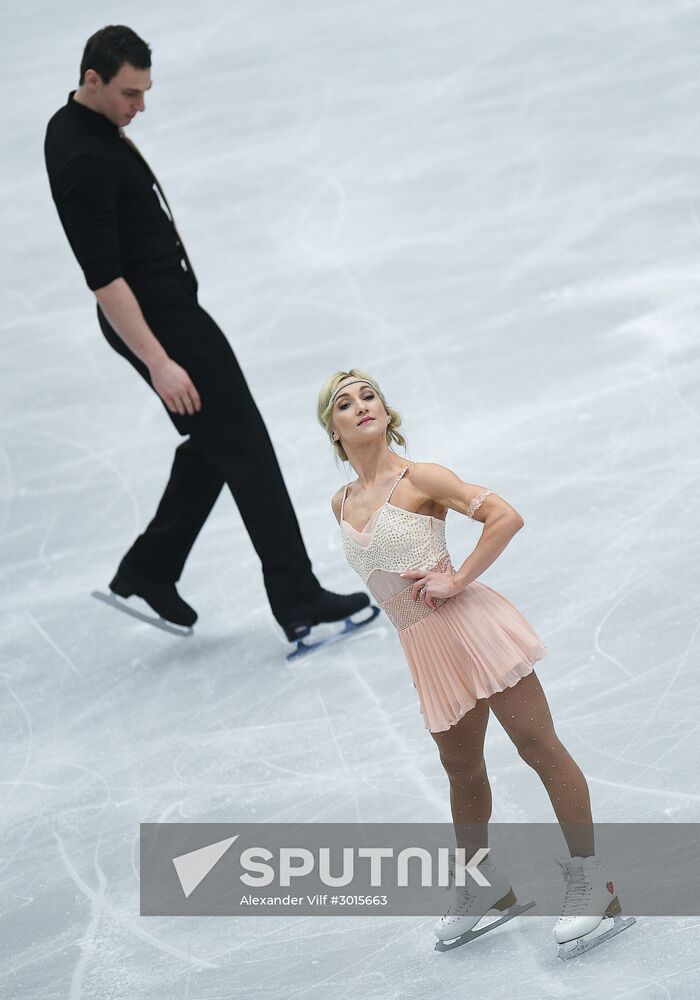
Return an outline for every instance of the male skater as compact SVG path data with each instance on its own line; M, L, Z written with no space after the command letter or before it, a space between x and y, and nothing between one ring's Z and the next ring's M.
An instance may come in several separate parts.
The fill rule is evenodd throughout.
M197 300L198 283L161 189L148 165L122 130L144 107L144 94L150 87L150 47L127 26L107 26L89 37L81 60L79 86L48 122L44 150L52 195L70 245L96 298L98 321L109 344L132 364L162 400L178 432L187 438L176 450L168 484L152 521L123 557L109 589L123 598L138 594L163 619L187 627L197 620L196 611L180 598L175 587L189 553L225 482L229 486L262 565L265 585L273 615L291 641L306 635L314 624L342 620L370 603L366 593L339 595L323 590L314 575L268 433L227 338Z

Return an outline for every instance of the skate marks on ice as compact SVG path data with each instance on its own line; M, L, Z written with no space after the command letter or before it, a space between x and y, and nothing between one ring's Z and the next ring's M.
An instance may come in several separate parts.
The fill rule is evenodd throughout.
M174 88L134 123L154 158L212 200L196 203L204 303L230 335L258 390L272 430L285 434L290 401L312 398L322 374L356 359L335 350L351 339L362 355L394 367L390 386L405 407L413 456L482 469L485 450L529 512L537 562L544 567L528 608L561 643L545 672L597 796L599 818L623 821L665 810L671 822L697 816L697 789L686 781L695 721L693 685L675 642L694 610L681 588L695 535L682 539L697 473L694 355L681 338L692 333L696 288L682 270L694 260L698 234L691 229L694 154L695 54L694 4L497 5L498 12L451 3L436 6L376 5L355 18L341 5L247 5L238 12L245 31L232 30L220 8L205 2L198 22L156 0L158 51L176 64L180 53L212 98ZM108 859L119 859L142 817L180 807L213 812L236 787L236 810L346 815L349 794L361 819L447 817L447 793L439 763L431 759L408 683L395 691L399 653L384 672L342 668L353 647L329 647L333 681L295 668L283 711L270 718L268 689L257 681L257 633L230 685L219 682L231 655L223 640L187 693L193 708L184 725L176 697L149 720L147 768L132 758L140 735L123 694L132 684L134 706L159 693L156 677L127 665L156 659L164 645L184 677L193 645L158 642L136 620L110 624L84 631L73 604L75 561L87 554L106 565L115 554L99 510L79 531L56 515L56 484L29 469L5 476L8 503L22 489L22 521L7 521L5 567L54 624L14 667L13 630L6 629L5 677L23 707L4 710L6 765L26 745L26 765L11 770L3 852L15 868L6 907L23 931L16 886L42 906L43 956L18 929L0 979L9 994L68 996L70 952L91 923L62 880L14 846L48 808L80 821L65 834L65 855L89 866L95 823L109 840ZM122 938L105 919L93 938L83 991L137 997L222 995L253 985L260 999L282 994L313 1000L334 989L355 996L392 992L413 1000L429 994L464 996L464 964L478 955L479 992L495 1000L524 996L631 997L637 1000L696 996L698 929L694 920L639 920L638 932L578 963L557 963L547 920L528 921L429 969L435 939L411 922L242 920L231 927L161 922L139 952L131 946L137 917ZM17 242L7 260L8 288L19 289L37 321L30 338L5 338L7 427L22 452L35 440L36 426L19 415L28 407L76 441L95 443L88 464L50 462L87 518L94 475L103 477L97 500L130 499L117 525L121 538L139 530L152 485L144 462L139 483L122 461L112 370L127 394L131 377L109 361L90 309L52 309L78 300L79 276L44 197L27 198L41 172L33 144L17 140L42 116L59 77L54 62L76 52L75 3L49 11L38 51L48 54L38 90L23 90L7 113L15 178L2 191ZM542 820L549 805L494 728L489 737L500 818ZM229 612L213 575L221 566L212 521L190 564L218 626ZM115 802L77 782L71 769L106 729L133 737L103 748L96 764ZM86 676L99 655L125 687L113 687L106 667L100 702L76 706L61 663ZM329 739L304 700L317 682L328 702L331 729L349 764L317 762ZM327 176L294 230L300 183L290 178L289 161ZM142 455L161 454L150 398L134 419ZM299 487L299 515L311 546L323 552L327 530ZM8 28L11 73L29 23L18 7ZM129 899L133 880L121 862L110 870L109 897ZM429 406L457 422L449 439L430 439ZM312 416L296 420L292 451L318 439ZM515 547L492 571L501 581L527 563ZM257 336L265 324L284 364L271 369ZM294 752L298 773L273 782L264 759L280 765ZM614 613L594 623L601 576ZM653 567L659 589L634 588L633 573ZM507 454L513 426L520 424L532 446ZM290 71L290 52L314 73L311 87ZM198 187L200 150L212 158L211 184ZM656 503L645 489L651 477L674 486ZM192 129L184 154L168 111ZM323 87L319 132L305 128ZM212 742L208 714L227 735L228 746ZM249 628L249 605L232 615L236 628ZM282 670L267 677L271 688L287 693ZM100 435L83 428L83 407L93 413ZM40 825L25 844L52 845ZM87 383L77 358L93 365L98 381ZM156 933L172 951L156 962ZM570 970L580 976L570 993L561 980ZM230 295L232 259L238 275L237 301ZM233 167L224 181L216 156ZM424 390L428 370L440 391ZM66 595L56 602L59 571ZM187 781L178 764L188 754ZM363 633L374 645L377 625Z

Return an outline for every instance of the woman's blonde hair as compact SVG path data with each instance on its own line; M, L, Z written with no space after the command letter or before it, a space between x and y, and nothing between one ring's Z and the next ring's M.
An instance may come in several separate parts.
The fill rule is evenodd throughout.
M352 368L347 371L339 371L330 376L324 384L319 394L317 404L317 415L319 422L325 429L336 455L343 461L348 461L347 455L340 441L333 440L332 415L334 398L334 393L339 385L348 378L353 378L367 382L378 395L387 413L390 417L386 430L386 441L389 446L393 442L405 448L406 444L405 437L397 430L402 422L400 414L388 404L376 380L359 368Z

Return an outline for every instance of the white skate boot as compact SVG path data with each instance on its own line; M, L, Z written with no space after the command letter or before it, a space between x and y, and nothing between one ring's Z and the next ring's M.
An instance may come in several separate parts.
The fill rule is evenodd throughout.
M504 923L535 905L534 901L522 905L518 903L507 875L497 869L493 860L488 856L478 864L478 869L490 884L486 886L479 886L467 870L465 877L465 885L452 885L457 870L464 870L463 864L457 867L452 855L450 861L450 879L453 898L448 910L433 927L438 940L434 948L439 951L450 950L464 944Z
M579 956L621 932L637 921L634 917L621 918L621 907L612 882L599 859L592 855L587 857L576 857L565 859L555 859L561 868L566 882L566 889L561 916L554 930L554 936L558 946L558 957L565 959Z

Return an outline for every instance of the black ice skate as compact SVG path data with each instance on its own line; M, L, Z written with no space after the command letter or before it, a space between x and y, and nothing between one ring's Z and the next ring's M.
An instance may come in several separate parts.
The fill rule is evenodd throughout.
M350 617L369 605L370 600L367 594L360 592L344 595L336 594L322 589L314 600L308 604L296 609L291 620L283 625L287 640L296 643L294 650L287 655L287 660L292 660L342 639L373 621L379 613L379 607L371 606L369 615L358 622ZM343 628L332 635L315 642L305 643L304 638L310 634L311 628L322 623L330 623L343 620Z
M194 609L180 597L174 584L151 581L141 576L122 562L109 586L109 593L93 591L92 596L132 616L176 635L187 636L192 634L192 626L196 621L198 616ZM155 613L157 617L151 616L124 602L132 596L140 597Z

